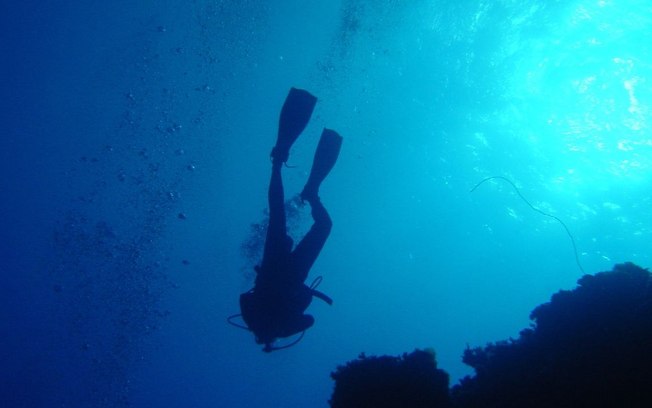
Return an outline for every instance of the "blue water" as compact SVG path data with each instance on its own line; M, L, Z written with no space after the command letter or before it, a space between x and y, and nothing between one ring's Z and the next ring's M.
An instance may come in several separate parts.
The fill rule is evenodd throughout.
M652 6L645 0L559 1L315 1L121 1L13 2L1 15L0 175L0 260L0 406L51 407L127 406L178 407L326 406L333 385L328 373L360 353L395 355L418 348L434 348L439 366L449 372L453 383L471 371L460 362L464 347L510 338L529 325L528 313L557 290L573 288L582 271L595 274L627 260L650 268L652 139L650 135ZM263 354L250 334L227 325L224 318L238 311L238 294L251 287L254 261L243 254L241 244L251 238L249 225L263 220L272 147L282 101L291 85L307 89L320 98L311 123L292 150L290 168L284 170L286 195L298 193L305 182L321 127L333 128L345 137L340 159L320 192L334 222L333 231L310 275L325 278L320 288L335 299L332 308L316 300L309 310L318 320L299 345L279 353ZM532 210L508 182L496 178L469 192L482 178L499 175L512 180L532 206L564 222L577 245L578 267L570 236L557 220ZM293 231L300 235L311 220L305 211L294 218Z

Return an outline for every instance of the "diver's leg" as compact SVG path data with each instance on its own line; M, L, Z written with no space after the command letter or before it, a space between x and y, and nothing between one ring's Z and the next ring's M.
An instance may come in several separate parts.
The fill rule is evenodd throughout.
M268 192L269 214L270 214L264 249L263 258L261 265L261 270L269 270L271 265L276 265L288 256L290 249L288 243L289 239L286 228L286 216L284 206L284 195L281 172L282 164L281 160L274 160L272 167L272 173Z
M265 244L263 258L261 266L262 270L275 270L279 269L278 261L286 259L291 250L292 242L286 231L286 219L284 205L284 196L281 173L282 165L288 160L289 150L309 121L318 98L304 90L291 88L281 110L279 121L277 140L271 154L273 163L272 172L269 188L269 207L270 217Z
M300 282L304 282L311 268L323 247L329 235L332 228L332 221L328 213L319 198L315 197L308 200L311 206L311 211L314 222L311 228L292 253L292 268L295 274L295 278Z
M322 182L332 169L338 157L342 142L342 137L334 131L329 129L324 129L316 150L309 178L301 194L301 199L310 202L314 224L292 254L293 278L301 282L305 281L310 269L314 263L329 236L332 226L331 218L319 198L319 188Z

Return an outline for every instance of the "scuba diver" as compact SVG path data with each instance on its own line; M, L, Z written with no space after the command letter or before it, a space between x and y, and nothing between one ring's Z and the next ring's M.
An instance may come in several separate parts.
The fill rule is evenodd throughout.
M301 200L309 202L314 223L303 239L293 249L293 241L287 232L281 171L289 156L289 150L309 121L317 101L316 97L304 90L291 88L280 113L277 141L271 153L272 170L268 195L270 216L261 264L255 267L256 275L254 288L240 295L241 315L247 329L254 333L256 344L264 344L263 351L268 352L292 346L302 339L304 332L314 324L314 317L304 313L315 296L332 305L332 299L315 289L321 280L320 276L309 287L304 283L312 266L328 238L332 225L331 218L319 198L319 187L336 162L343 138L331 129L324 129L317 147L309 177L300 195ZM297 334L302 334L297 340L288 345L275 348L274 343L277 339L290 337Z

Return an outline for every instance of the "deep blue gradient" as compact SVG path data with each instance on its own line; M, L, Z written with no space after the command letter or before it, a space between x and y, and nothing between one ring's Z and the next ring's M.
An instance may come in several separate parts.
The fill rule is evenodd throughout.
M460 362L463 348L512 337L529 325L528 313L560 288L572 288L580 275L569 237L560 223L531 209L508 182L496 178L469 192L485 176L507 176L533 206L564 221L575 240L581 265L588 274L610 269L614 263L630 261L649 268L652 237L652 139L650 135L652 6L646 0L499 1L367 0L315 1L121 1L15 1L1 14L0 177L0 305L0 406L21 407L149 406L154 407L325 407L333 386L328 373L359 354L394 354L432 346L440 366L456 380L472 372ZM317 322L294 349L263 354L249 333L226 325L225 317L238 311L238 294L251 287L253 260L241 251L242 242L252 242L250 224L263 220L279 109L290 86L308 89L320 98L310 124L294 147L284 177L287 198L301 192L322 127L334 128L345 138L339 160L320 191L335 228L308 279L323 275L321 289L335 299L333 307L315 301L309 310ZM293 218L292 231L300 235L311 222L305 207Z

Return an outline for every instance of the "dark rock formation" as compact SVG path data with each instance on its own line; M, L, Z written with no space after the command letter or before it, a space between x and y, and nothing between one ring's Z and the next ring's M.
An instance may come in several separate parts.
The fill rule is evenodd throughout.
M422 408L441 408L449 406L448 395L448 387L449 379L448 374L437 368L434 352L415 350L414 352L398 357L389 356L367 357L362 353L357 360L350 361L344 366L340 366L331 376L335 381L335 388L330 403L331 408L403 408L409 407Z

